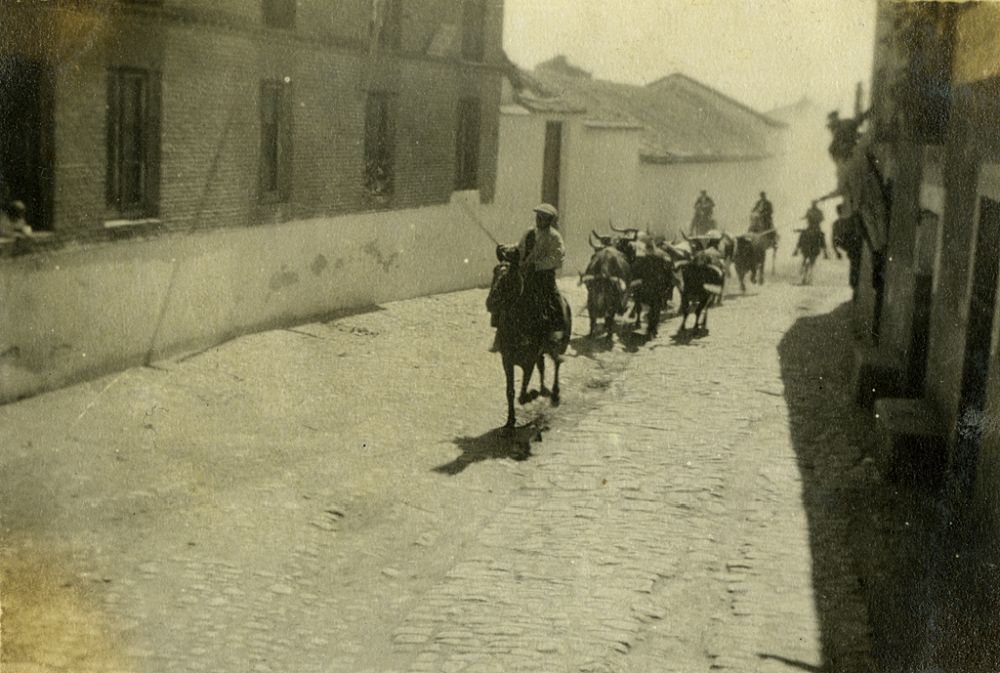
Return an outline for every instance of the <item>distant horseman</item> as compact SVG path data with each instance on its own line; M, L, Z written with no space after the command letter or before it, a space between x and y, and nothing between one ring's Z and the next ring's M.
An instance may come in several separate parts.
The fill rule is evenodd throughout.
M758 200L751 212L751 223L749 229L749 233L763 233L773 228L773 205L767 198L766 192L762 191Z
M694 217L692 222L691 231L692 235L701 235L714 227L714 200L708 195L706 190L701 190L699 195L694 205Z

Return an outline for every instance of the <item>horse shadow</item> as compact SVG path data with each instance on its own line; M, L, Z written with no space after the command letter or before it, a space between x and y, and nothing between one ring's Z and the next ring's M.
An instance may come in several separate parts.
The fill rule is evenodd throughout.
M577 357L582 356L590 359L597 360L599 354L612 351L614 347L614 338L609 339L606 335L602 333L592 337L587 335L574 337L570 340L570 344L573 354L571 357Z
M539 415L524 425L512 428L499 427L475 437L465 436L456 438L452 441L461 451L460 455L448 463L433 468L434 472L453 476L459 474L471 465L486 460L512 459L521 463L531 457L531 444L542 440L542 435L549 427L544 415Z

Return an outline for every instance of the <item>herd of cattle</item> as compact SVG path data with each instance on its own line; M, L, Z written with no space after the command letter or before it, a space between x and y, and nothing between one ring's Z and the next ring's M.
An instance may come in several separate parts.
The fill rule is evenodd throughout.
M695 329L706 327L708 306L716 302L721 305L726 281L734 269L743 292L748 273L752 282L763 283L767 249L777 249L778 237L775 229L733 237L723 233L684 238L675 242L640 234L638 229L614 229L614 234L606 236L591 232L590 243L595 250L585 272L580 275L580 283L587 286L591 337L595 336L599 319L604 317L607 339L614 337L616 316L626 314L630 301L633 309L631 315L637 328L645 308L648 338L655 338L664 306L679 290L682 321L679 331L685 331L688 314L695 313ZM523 404L540 396L547 396L555 406L560 400L559 380L560 364L569 344L573 315L564 297L561 301L565 331L557 343L535 330L525 330L533 310L526 302L517 246L497 245L497 262L486 304L497 328L496 346L500 353L506 380L507 418L506 429L515 426L515 367L522 368L523 374L518 401ZM545 386L545 356L551 357L554 365L552 390ZM541 379L539 390L529 391L529 383L536 368Z
M673 298L674 289L680 292L681 332L686 330L688 314L695 314L694 329L706 328L708 307L716 302L721 306L726 280L734 270L742 291L746 291L746 278L749 273L751 282L763 283L767 250L777 248L778 234L774 229L755 233L750 232L734 237L724 233L693 237L684 236L682 241L668 242L663 237L641 236L638 229L617 229L612 225L613 235L601 235L592 230L589 240L594 252L585 272L580 275L580 283L586 285L588 294L587 306L590 319L590 335L595 336L599 319L604 317L607 338L613 337L616 316L626 314L630 299L633 307L631 317L639 328L642 312L646 310L647 335L656 338L663 306Z

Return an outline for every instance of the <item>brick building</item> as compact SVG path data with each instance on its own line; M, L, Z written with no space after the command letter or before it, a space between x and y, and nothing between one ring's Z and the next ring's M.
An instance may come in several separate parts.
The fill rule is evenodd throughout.
M4 185L11 196L27 201L34 226L62 237L97 237L111 225L143 226L144 232L192 227L249 225L382 208L397 209L447 203L456 186L478 188L488 202L494 177L499 79L494 69L500 52L502 5L491 0L358 0L330 3L319 0L226 0L210 3L185 0L98 2L3 3L1 19L4 99L16 103L5 112L5 132L24 141L18 146L4 137Z
M502 71L502 0L103 0L0 3L0 198L24 200L36 237L0 240L0 354L0 401L268 326L391 299L472 286L488 278L493 251L470 221L489 208L494 196Z

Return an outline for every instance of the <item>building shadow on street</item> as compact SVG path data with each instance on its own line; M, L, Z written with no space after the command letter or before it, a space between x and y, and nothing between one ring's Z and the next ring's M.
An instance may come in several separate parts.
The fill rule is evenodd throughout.
M778 346L791 435L803 484L803 501L808 519L816 610L822 635L823 671L944 672L1000 671L1000 610L998 573L981 550L988 543L954 524L940 494L925 487L887 482L874 465L873 413L853 405L850 360L843 356L854 348L850 303L828 314L799 318ZM782 661L790 653L762 652L759 657Z
M475 437L464 436L455 438L453 442L461 451L460 455L448 463L433 468L434 472L450 475L457 475L473 464L486 460L494 460L511 459L517 461L524 461L531 457L531 443L542 440L542 434L549 428L545 415L538 415L526 424L513 428L497 428Z

